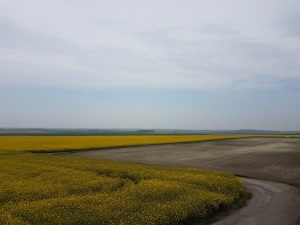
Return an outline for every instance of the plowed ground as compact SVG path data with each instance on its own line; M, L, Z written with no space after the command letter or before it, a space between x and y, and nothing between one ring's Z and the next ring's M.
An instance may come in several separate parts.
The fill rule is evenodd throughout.
M300 187L300 138L247 138L245 139L225 140L201 142L197 143L172 144L149 146L96 150L83 152L69 153L74 156L111 159L123 161L138 162L181 167L189 167L211 169L231 172L238 175L293 184Z

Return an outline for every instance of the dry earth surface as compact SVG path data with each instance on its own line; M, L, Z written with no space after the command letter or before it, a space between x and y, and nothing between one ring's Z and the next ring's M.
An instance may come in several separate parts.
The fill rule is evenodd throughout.
M169 166L201 168L225 171L244 176L271 181L265 181L246 178L242 178L247 188L253 195L247 207L242 208L223 220L214 224L217 225L251 225L300 225L300 194L299 190L300 184L300 138L248 138L243 139L211 141L194 143L174 144L145 146L95 150L82 152L68 153L66 155L82 157L101 158L132 162L138 162ZM293 183L296 187L280 183L275 182Z

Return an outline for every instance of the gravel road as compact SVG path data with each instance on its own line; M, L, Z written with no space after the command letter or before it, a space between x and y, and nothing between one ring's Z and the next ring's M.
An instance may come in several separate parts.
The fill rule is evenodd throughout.
M193 143L158 145L96 150L82 152L78 152L63 154L72 156L110 159L122 161L148 163L152 164L169 166L201 168L225 171L244 176L252 177L258 179L241 178L244 182L247 189L253 194L253 198L249 201L247 206L237 211L225 219L214 224L217 225L300 225L300 139L292 138L249 138L247 139L224 140ZM276 182L294 183L295 187L285 184Z

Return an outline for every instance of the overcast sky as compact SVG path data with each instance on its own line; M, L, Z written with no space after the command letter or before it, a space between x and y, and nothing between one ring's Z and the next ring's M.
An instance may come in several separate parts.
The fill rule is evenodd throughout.
M255 129L278 130L300 130L300 0L294 0L147 0L89 0L85 1L73 0L0 0L0 127L117 128L175 128L198 129Z

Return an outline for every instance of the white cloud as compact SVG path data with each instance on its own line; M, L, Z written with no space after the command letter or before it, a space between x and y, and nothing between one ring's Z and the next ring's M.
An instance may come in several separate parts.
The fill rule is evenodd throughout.
M188 88L205 90L247 88L275 88L280 86L278 82L283 79L300 79L299 59L300 55L300 44L294 37L299 29L291 21L288 29L283 36L273 24L291 12L295 14L294 1L239 1L235 0L225 1L218 0L210 1L134 1L39 1L1 0L0 5L0 15L6 22L0 24L6 31L5 38L1 38L0 48L1 84L10 83L81 87L121 87Z

